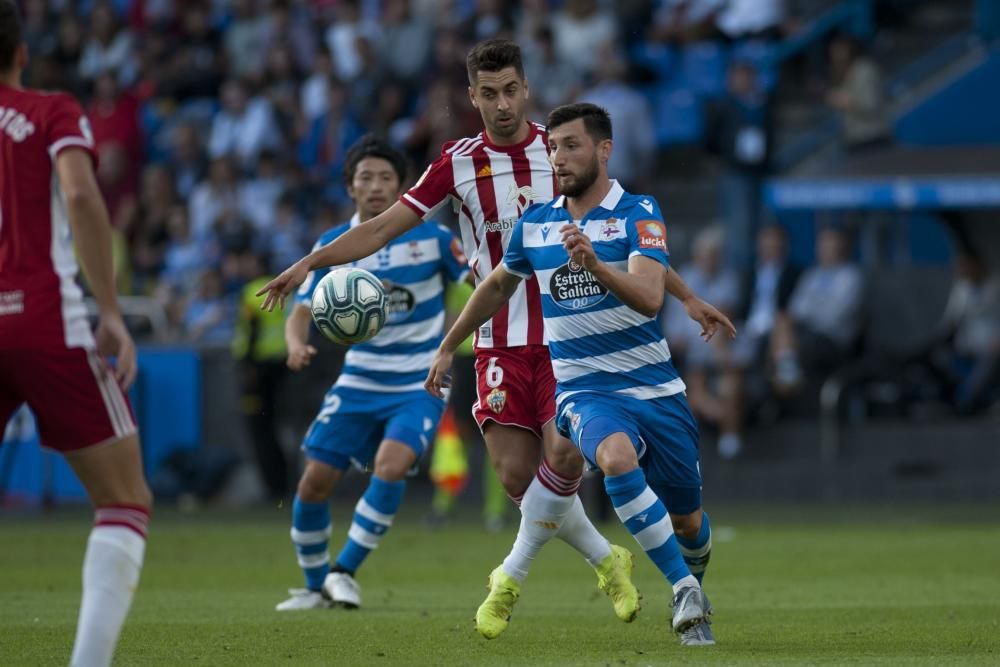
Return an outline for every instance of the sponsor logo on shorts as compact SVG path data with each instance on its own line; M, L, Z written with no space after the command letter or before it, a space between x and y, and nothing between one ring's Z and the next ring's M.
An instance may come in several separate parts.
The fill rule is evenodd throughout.
M581 310L597 304L607 296L608 291L591 273L572 260L559 268L550 277L550 296L562 307L574 310Z
M657 249L666 252L667 248L666 231L663 223L655 220L645 220L637 223L639 247L643 249Z
M487 404L492 411L497 414L501 413L504 409L506 404L506 391L495 387L488 395L486 400Z
M554 531L559 528L559 524L553 521L539 520L535 520L533 523L537 526L545 529Z

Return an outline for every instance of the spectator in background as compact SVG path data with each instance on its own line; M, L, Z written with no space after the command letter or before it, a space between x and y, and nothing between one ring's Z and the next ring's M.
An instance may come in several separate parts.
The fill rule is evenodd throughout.
M239 187L240 210L243 216L252 223L258 232L266 233L274 223L275 211L276 206L285 189L285 184L280 163L275 153L266 150L260 156L254 176L243 181Z
M255 458L270 501L281 502L287 498L290 484L290 465L278 435L278 399L286 373L284 331L284 313L280 308L270 312L260 309L260 299L255 295L269 280L267 258L248 251L241 256L242 277L245 283L240 292L236 331L232 346L232 353L239 366L241 406L252 440Z
M353 81L363 73L363 59L359 49L359 40L365 40L377 46L381 43L381 31L377 24L362 19L358 0L338 0L335 9L336 18L327 30L325 36L326 45L333 57L336 74L340 81L346 83Z
M193 235L196 239L205 240L210 237L217 220L228 211L238 212L240 208L238 184L235 167L229 157L218 157L211 162L207 179L195 187L189 202L189 216Z
M734 458L742 449L742 423L743 411L740 372L732 357L733 343L728 337L718 336L706 345L700 338L701 326L689 318L682 308L675 308L673 303L667 313L667 333L672 351L679 353L683 361L684 375L691 409L699 418L719 428L718 452L724 458ZM709 301L725 314L730 315L736 310L740 293L739 277L736 272L726 266L724 259L724 233L721 227L711 227L700 231L693 242L693 263L680 271L681 276L694 293Z
M204 344L230 344L233 338L234 328L234 306L224 295L222 278L218 271L210 269L202 272L199 277L197 293L187 303L184 311L183 322L184 338L190 342Z
M207 168L207 160L204 149L204 142L197 126L192 123L185 122L175 125L171 131L169 151L167 155L167 162L173 172L178 195L184 199L188 199L192 194L197 184L204 178Z
M224 85L221 92L222 108L213 119L208 146L209 156L213 159L231 155L237 157L243 167L252 168L260 152L269 148L273 149L280 147L280 138L272 106L267 100L259 96L250 97L245 84L236 80L229 80Z
M580 95L579 100L596 104L606 109L611 117L615 148L608 163L608 171L630 192L643 191L649 182L655 159L655 130L651 110L645 96L625 82L626 67L613 44L605 44L592 75L593 84Z
M533 47L524 50L524 67L531 93L529 100L539 118L544 118L550 110L567 103L576 98L582 88L582 77L577 67L560 57L556 52L552 30L546 25L539 28L533 36ZM612 121L616 117L612 112Z
M196 286L198 277L205 266L217 261L217 247L211 242L199 241L192 235L187 210L182 204L172 206L167 216L167 226L168 240L164 254L163 268L160 277L161 297L164 302L169 302L192 292Z
M514 23L509 3L499 0L476 0L473 13L464 23L460 31L470 42L478 42L509 35L513 29Z
M918 346L907 355L909 365L927 368L945 389L948 398L960 414L971 414L988 407L1000 399L1000 275L990 273L986 265L973 251L965 250L958 253L955 264L955 277L941 322L926 342Z
M561 59L574 65L582 72L591 72L596 69L599 54L606 53L605 47L614 43L617 37L617 24L613 15L599 6L596 0L567 0L562 10L554 14L551 23L557 52Z
M290 194L284 194L278 199L274 213L274 220L265 233L258 234L258 250L267 249L271 255L273 264L277 266L289 266L307 253L310 247L305 224L298 212L294 196Z
M131 93L121 91L116 72L112 70L107 70L99 74L95 82L94 95L88 108L87 113L91 126L95 146L99 152L107 145L115 144L123 149L125 161L121 196L135 196L138 188L138 179L143 156L143 139L138 117L139 111L138 101ZM112 222L116 218L112 212Z
M298 148L298 159L309 175L310 180L323 188L324 198L330 202L347 201L347 196L341 185L340 172L347 148L364 133L364 129L351 110L347 98L347 92L341 84L337 83L330 88L327 112L316 118L310 123Z
M188 100L200 98L214 98L218 96L219 87L223 79L223 69L224 63L221 34L212 25L207 8L200 3L187 3L180 16L180 39L170 46L171 73L168 82L167 91L178 100Z
M816 250L818 265L806 270L798 282L790 300L787 314L778 313L771 341L771 351L774 368L774 384L779 393L790 394L800 389L805 376L820 380L849 360L861 330L864 280L860 268L850 260L851 246L847 231L833 226L822 229L818 235Z
M726 0L716 17L715 24L718 31L724 39L733 40L757 39L766 40L776 40L781 37L783 24L786 18L785 0Z
M847 35L838 35L830 44L829 50L831 87L826 95L827 104L840 114L842 142L848 153L856 153L870 149L885 147L891 143L891 135L887 102L881 70L874 60L864 54L860 42L854 37Z
M309 124L329 110L329 97L334 71L333 61L329 52L324 47L317 52L310 74L300 88L300 109L306 125Z
M49 55L60 77L55 82L54 88L66 90L76 95L80 95L83 84L79 67L84 46L84 28L77 16L71 12L64 12L60 17L55 48Z
M259 73L263 65L263 58L267 53L265 43L269 26L266 19L260 17L256 0L232 0L232 21L226 30L224 38L225 53L229 67L229 73L236 78L243 79Z
M81 77L88 80L94 80L105 71L112 70L118 72L120 82L126 86L130 85L136 78L136 62L133 56L133 34L119 23L112 5L108 2L100 2L94 5L90 18L91 35L84 46L78 67Z
M722 194L722 216L726 229L726 256L730 265L740 270L746 270L753 262L752 249L762 213L762 195L763 182L769 168L773 139L773 124L769 99L759 84L756 71L750 63L738 61L732 64L728 72L726 95L716 106L709 108L704 136L708 150L723 159L724 171L720 182Z
M310 71L317 51L317 40L309 19L296 2L295 6L288 0L272 0L265 24L261 58L276 46L281 45L291 48L296 68L300 71ZM259 60L258 65L263 66L263 60ZM341 0L336 3L341 5Z
M387 0L382 17L384 43L391 46L381 54L388 74L400 80L416 81L429 63L433 38L431 26L421 19L414 17L411 12L409 0Z
M138 200L123 217L123 229L131 241L131 262L134 280L134 289L137 294L152 294L162 268L169 235L168 230L168 220L171 209L178 201L171 174L167 166L154 164L146 167L142 172L140 192Z
M658 0L653 16L653 23L649 31L649 37L651 41L673 44L680 44L708 39L716 35L716 20L728 0Z
M295 65L290 48L283 46L276 46L268 53L262 95L269 103L274 111L274 118L284 144L296 138L300 125L301 113L299 105L299 83L302 78Z

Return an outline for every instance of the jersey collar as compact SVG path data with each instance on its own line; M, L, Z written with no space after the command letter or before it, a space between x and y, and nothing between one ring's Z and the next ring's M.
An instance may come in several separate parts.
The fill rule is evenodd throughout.
M598 206L611 212L615 210L625 192L623 188L616 179L611 179L612 187ZM563 208L565 205L565 195L560 195L552 204L552 208Z
M350 228L353 228L361 224L360 216L358 212L356 211L351 218L349 222Z

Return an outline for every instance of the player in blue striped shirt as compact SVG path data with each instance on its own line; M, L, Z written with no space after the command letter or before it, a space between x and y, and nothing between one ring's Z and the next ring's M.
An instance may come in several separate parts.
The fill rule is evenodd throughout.
M709 517L702 511L697 426L684 396L685 387L671 361L670 352L657 321L669 269L665 225L655 198L627 193L607 176L607 161L612 149L610 118L604 110L592 104L572 104L553 110L548 119L550 155L563 197L530 208L516 224L502 264L483 282L443 341L426 383L431 394L441 395L455 346L504 304L521 280L536 277L541 289L543 314L557 386L557 427L574 442L586 460L604 472L606 488L619 517L673 587L673 628L685 646L715 644L709 625L710 605L700 586L711 548ZM702 333L709 339L716 331L710 327Z
M468 268L457 240L446 227L428 221L403 234L373 255L352 264L381 278L387 289L389 313L385 328L369 342L353 346L346 354L343 370L327 395L303 442L307 460L293 505L292 538L306 581L306 589L291 589L291 597L277 606L278 611L325 608L335 604L347 607L361 606L360 588L354 579L354 573L389 528L402 499L406 474L432 440L445 404L442 399L428 395L422 385L442 336L444 321L444 289L448 281L464 281ZM350 222L325 232L316 244L319 248L380 213L398 199L405 174L405 157L382 140L369 136L360 140L346 155L344 179L358 210ZM368 488L357 504L346 542L331 569L327 547L331 529L328 497L350 464L374 468ZM311 318L310 305L313 289L329 269L314 271L299 289L294 308L285 325L289 367L296 371L308 365L316 350L307 343Z

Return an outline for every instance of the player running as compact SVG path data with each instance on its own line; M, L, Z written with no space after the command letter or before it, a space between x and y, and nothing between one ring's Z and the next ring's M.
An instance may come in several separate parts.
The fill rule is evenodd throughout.
M413 228L376 253L352 264L376 275L386 284L389 313L385 328L370 341L351 347L339 378L329 391L302 444L308 458L293 504L291 537L306 579L306 589L290 589L291 598L277 605L279 611L327 608L333 605L355 608L361 605L360 589L354 574L388 529L401 503L407 473L434 437L445 402L424 392L423 381L442 335L444 323L444 291L447 281L464 281L469 271L457 239L443 226L429 221ZM399 198L407 164L403 155L383 140L369 135L352 146L345 157L344 180L357 210L351 221L322 234L315 247L321 248L352 229L362 228ZM327 547L331 531L329 496L351 463L365 468L375 461L369 486L358 502L347 539L331 569ZM308 365L317 350L308 344L313 289L329 269L313 270L299 291L285 330L289 368L298 371Z
M475 332L478 399L474 411L495 468L508 495L521 509L522 519L512 553L490 574L490 593L477 612L476 627L485 638L497 637L507 626L512 609L531 564L543 545L555 535L575 548L597 572L599 586L611 597L617 616L631 622L639 610L639 596L630 579L632 556L624 547L613 546L592 526L576 494L582 475L582 463L570 443L555 429L555 382L545 339L538 282L532 279L519 286L507 304ZM534 202L549 201L556 193L556 180L549 159L546 129L525 119L528 90L518 45L506 40L491 40L475 46L467 57L470 99L483 119L485 130L476 136L445 144L440 157L427 169L417 184L386 212L297 262L265 287L265 309L282 303L314 268L342 264L369 255L444 207L451 206L458 214L464 247L477 283L482 281L500 262L517 219ZM693 297L684 303L690 314L712 328L722 315Z
M557 421L560 432L571 438L589 464L597 466L605 473L605 487L622 522L673 586L673 627L685 645L715 644L709 625L711 607L699 584L712 549L708 515L702 511L697 426L683 394L685 387L673 365L656 317L662 305L668 258L665 226L655 198L627 193L606 174L612 146L611 121L606 111L592 104L572 104L555 109L547 118L552 160L563 196L528 210L514 230L503 259L476 291L443 341L427 380L427 389L436 396L447 386L453 353L459 343L502 308L525 280L536 280L541 289L542 306L557 385Z
M144 479L138 435L129 403L123 391L136 376L136 350L121 316L114 288L109 218L96 182L94 146L87 119L73 97L25 90L19 85L28 55L15 2L0 0L0 430L23 402L35 413L42 444L63 454L83 484L96 512L83 563L83 592L71 665L109 666L142 568L152 496ZM99 317L96 337L91 331L81 290L75 280L78 268L74 247L98 306ZM102 359L109 354L117 360L113 370Z

